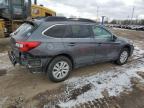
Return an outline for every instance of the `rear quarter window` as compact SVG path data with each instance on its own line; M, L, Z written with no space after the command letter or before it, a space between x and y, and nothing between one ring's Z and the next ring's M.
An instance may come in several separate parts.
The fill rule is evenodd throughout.
M44 35L56 38L63 38L70 37L71 33L70 28L68 25L57 25L53 26L52 28L50 28L44 32Z

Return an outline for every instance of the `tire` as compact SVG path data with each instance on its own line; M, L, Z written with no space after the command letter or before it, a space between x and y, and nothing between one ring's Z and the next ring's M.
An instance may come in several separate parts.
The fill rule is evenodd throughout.
M129 57L129 53L130 53L128 49L129 48L123 48L120 53L118 59L116 60L116 64L119 65L123 65L127 63ZM122 56L123 56L123 57L122 58Z
M70 59L64 56L59 56L55 58L49 63L47 71L47 74L49 79L54 82L59 82L63 81L68 78L72 69L72 63ZM66 67L63 67L64 66Z

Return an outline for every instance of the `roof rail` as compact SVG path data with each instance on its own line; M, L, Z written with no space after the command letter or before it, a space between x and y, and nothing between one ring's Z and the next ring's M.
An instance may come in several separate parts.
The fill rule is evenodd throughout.
M96 21L88 19L82 18L69 18L70 20L75 21L88 22L96 23Z
M54 16L51 16L47 17L43 20L48 21L65 21L69 20L65 17Z
M69 18L58 16L49 16L47 17L39 17L35 18L38 20L49 21L75 21L86 22L97 23L93 20L82 18Z
M39 17L31 18L34 19L40 20L45 18L47 17L41 16L43 17L38 16Z

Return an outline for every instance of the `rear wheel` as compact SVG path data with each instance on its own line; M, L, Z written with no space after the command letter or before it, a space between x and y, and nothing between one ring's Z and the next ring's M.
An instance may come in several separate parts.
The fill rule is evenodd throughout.
M125 64L125 62L126 64L129 56L129 50L127 48L123 48L120 53L119 56L120 57L116 60L116 64L121 65Z
M47 70L47 73L50 80L56 82L64 81L69 75L71 70L72 70L72 66L71 59L70 61L67 57L61 56L57 56L59 57L54 58L50 63Z

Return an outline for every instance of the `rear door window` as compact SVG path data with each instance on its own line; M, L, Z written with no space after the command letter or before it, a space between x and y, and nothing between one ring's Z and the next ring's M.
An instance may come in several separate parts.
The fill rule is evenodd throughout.
M72 39L73 38L88 38L92 37L92 34L90 25L73 25L71 26L73 35Z

